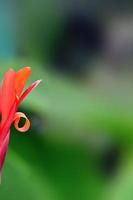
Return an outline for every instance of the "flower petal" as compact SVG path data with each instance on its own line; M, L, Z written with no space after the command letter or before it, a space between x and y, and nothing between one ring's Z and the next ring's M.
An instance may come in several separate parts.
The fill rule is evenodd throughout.
M10 134L10 131L9 131L2 144L0 147L0 176L1 174L2 169L6 154L8 147L9 138Z
M24 113L20 112L16 112L14 119L14 125L17 130L21 132L26 132L30 127L30 122ZM19 123L21 118L24 118L26 120L24 125L21 127L19 127Z
M21 93L29 77L31 73L31 68L29 67L25 67L16 72L16 76L15 85L16 94L19 96Z
M38 86L38 84L43 80L38 80L34 82L29 86L29 88L25 90L25 91L21 96L19 100L19 103L21 103L24 99L32 90Z
M2 82L1 93L1 106L2 122L2 126L4 123L7 119L9 115L10 110L15 100L15 73L13 69L9 69L6 73L4 77Z

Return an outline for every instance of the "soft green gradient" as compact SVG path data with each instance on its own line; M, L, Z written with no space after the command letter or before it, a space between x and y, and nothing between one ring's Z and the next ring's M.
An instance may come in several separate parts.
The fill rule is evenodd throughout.
M2 199L11 200L23 199L48 200L61 200L74 199L78 200L97 199L108 199L112 200L127 199L132 199L133 195L131 187L133 178L132 173L133 166L132 153L133 135L132 137L133 125L132 121L133 117L132 111L129 112L121 109L121 105L114 100L110 103L101 95L96 95L92 88L87 88L75 81L61 78L60 76L49 71L43 70L42 66L36 63L31 63L32 67L33 73L28 84L34 80L41 78L43 81L28 97L22 105L20 109L27 114L31 122L31 130L24 134L18 133L12 128L9 149L4 168L0 190ZM120 159L116 175L109 177L105 176L100 165L100 160L104 149L108 149L108 139L112 144L119 145L123 152ZM9 63L16 69L24 63L30 63L31 62L20 60ZM40 118L40 124L34 125L36 122L32 113ZM1 75L7 69L4 67L1 70ZM9 65L3 62L2 66L7 66Z
M15 71L25 66L32 66L32 74L26 86L27 87L34 81L42 79L40 85L30 94L27 97L18 110L25 113L30 120L31 124L31 129L26 133L20 133L16 131L12 124L9 147L2 174L2 182L0 186L0 200L133 200L133 72L132 68L133 64L132 55L133 44L132 31L132 11L131 15L124 10L117 14L118 1L111 1L112 8L104 1L78 1L42 0L35 1L29 0L17 1L13 0L11 1L2 1L0 5L0 29L0 80L2 80L3 75L11 66ZM105 37L101 49L95 53L95 44L100 33L94 31L90 32L96 21L92 21L93 16L100 21L101 31ZM66 63L66 73L62 70L64 66L55 61L56 59ZM86 22L87 17L92 25ZM75 26L70 24L75 20Z

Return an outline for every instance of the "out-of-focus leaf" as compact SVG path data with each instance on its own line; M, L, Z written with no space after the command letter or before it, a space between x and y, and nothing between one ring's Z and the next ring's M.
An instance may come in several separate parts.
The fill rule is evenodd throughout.
M81 147L73 145L60 145L46 141L44 146L41 139L41 138L30 136L21 136L14 133L11 138L11 142L8 154L5 165L3 176L2 184L0 188L1 196L5 199L9 199L14 200L27 198L32 200L36 199L41 200L45 199L48 200L62 200L73 199L80 200L81 198L85 200L90 199L99 200L102 191L103 185L103 180L98 170L95 166L95 161L92 156L90 156L88 152L82 149Z
M116 177L110 181L110 183L106 189L107 189L105 193L104 194L104 199L107 200L132 200L133 198L133 162L132 153L130 152L128 152L125 158L121 164L121 168L118 173Z
M23 199L25 198L31 200L44 199L44 198L48 200L54 200L56 199L56 195L52 187L52 185L49 181L44 175L43 178L37 174L35 169L19 155L17 153L10 149L7 160L7 165L5 165L2 181L0 188L0 195L2 199L11 200Z

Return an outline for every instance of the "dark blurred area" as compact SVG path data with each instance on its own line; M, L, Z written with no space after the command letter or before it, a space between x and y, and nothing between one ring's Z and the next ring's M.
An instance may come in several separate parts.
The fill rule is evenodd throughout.
M26 199L31 200L100 200L129 200L133 199L132 185L133 185L133 94L132 90L133 82L133 5L132 1L112 1L108 0L80 1L50 0L38 1L28 0L18 1L14 0L8 1L0 0L0 73L1 78L6 70L11 67L17 70L24 66L32 66L32 75L27 85L31 82L38 79L42 79L43 81L36 90L32 92L19 109L27 115L31 122L31 128L29 132L25 134L18 134L12 126L9 148L2 179L2 183L0 187L0 198L8 200Z
M81 75L84 70L85 72L85 66L89 59L91 63L92 58L101 52L102 52L103 39L104 35L103 32L102 25L99 21L99 20L93 17L89 17L80 12L78 13L70 14L67 16L65 18L62 25L63 26L62 31L60 36L56 42L55 48L53 50L53 64L56 68L62 72L67 73L74 75Z

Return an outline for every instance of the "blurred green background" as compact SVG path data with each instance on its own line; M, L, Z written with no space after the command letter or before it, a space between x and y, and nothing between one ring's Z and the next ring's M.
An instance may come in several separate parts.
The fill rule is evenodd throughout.
M24 66L32 66L32 75L26 86L36 79L42 79L43 81L27 98L18 109L27 115L31 122L31 128L28 132L23 134L19 133L12 127L9 147L4 167L0 189L0 198L3 200L16 200L20 199L35 200L131 200L133 199L133 94L132 88L133 84L133 13L132 2L110 1L84 1L47 0L41 1L28 0L18 1L14 0L8 1L0 0L0 79L8 68L12 67L16 70Z

